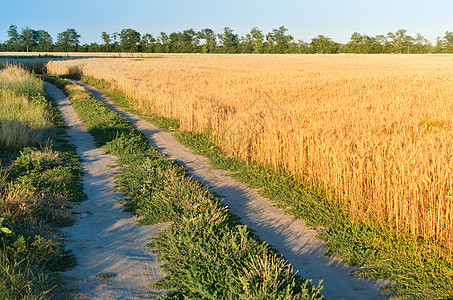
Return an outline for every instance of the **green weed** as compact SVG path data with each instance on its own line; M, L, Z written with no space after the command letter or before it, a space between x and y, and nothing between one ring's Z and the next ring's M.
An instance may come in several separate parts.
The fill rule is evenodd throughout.
M94 275L96 278L107 279L115 278L117 275L113 273L99 273Z

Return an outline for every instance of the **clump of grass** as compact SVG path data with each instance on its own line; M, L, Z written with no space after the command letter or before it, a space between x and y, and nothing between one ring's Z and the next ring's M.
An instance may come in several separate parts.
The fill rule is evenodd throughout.
M44 142L51 134L50 128L53 126L53 117L50 111L50 104L45 98L43 92L43 82L23 69L13 65L6 65L4 69L0 71L0 148L14 147L19 149L29 145L32 145Z
M99 273L94 275L96 278L107 279L115 278L117 275L113 273Z
M171 293L172 297L178 297L214 299L234 299L238 298L259 299L299 299L321 298L320 287L314 287L310 281L296 276L286 260L274 252L269 246L252 235L246 226L239 224L233 216L229 215L227 209L198 183L180 175L176 177L173 170L157 170L158 178L164 184L155 188L149 195L139 196L137 213L147 222L174 221L173 226L158 234L149 245L159 251L159 259L168 263L163 267L168 275L155 286L163 288L179 288L176 292ZM128 195L132 198L139 194L140 186L133 186ZM135 168L126 173L133 171L140 172Z
M0 124L0 148L5 149L9 147L13 147L17 149L23 148L28 145L33 145L37 144L43 140L44 136L44 131L31 129L30 127L19 121L3 120Z
M0 89L0 147L4 149L11 146L19 149L26 146L44 142L51 132L52 122L52 117L49 112L49 107L43 102L46 102L43 96L37 97L40 100L32 101L24 96L18 96L8 90Z
M43 81L36 77L31 75L28 71L22 68L18 65L10 64L6 64L5 68L0 71L0 88L9 90L18 96L24 96L28 99L38 98L45 94Z
M53 290L58 288L61 283L58 272L63 270L70 266L73 260L64 249L60 245L49 239L43 238L38 235L32 237L28 237L21 235L10 234L1 238L0 253L0 290L1 294L4 299L41 299L50 298Z
M64 161L69 155L56 151L49 147L42 148L44 149L30 148L25 148L21 151L21 155L14 161L8 174L10 182L5 189L2 211L9 213L14 221L21 223L31 222L36 220L49 222L59 226L70 226L74 220L70 209L72 206L70 202L84 200L86 196L82 193L78 180L80 173L80 167L72 162Z
M157 252L159 260L167 262L164 266L167 276L158 282L155 287L173 290L162 297L164 299L178 299L182 298L197 299L236 299L240 298L257 299L313 299L322 298L320 285L316 288L310 281L294 274L288 262L255 236L233 216L229 213L225 206L202 185L187 176L187 171L166 157L156 149L146 145L143 135L134 130L128 131L129 126L123 125L123 118L111 112L106 111L99 102L92 98L80 95L84 91L76 91L59 80L52 80L64 88L70 101L74 101L74 106L81 119L108 152L118 156L117 163L120 169L117 179L120 191L127 196L125 200L126 208L140 216L142 224L172 221L172 225L157 234L150 244ZM101 128L116 130L116 133L105 134ZM84 98L83 105L77 105L80 97Z

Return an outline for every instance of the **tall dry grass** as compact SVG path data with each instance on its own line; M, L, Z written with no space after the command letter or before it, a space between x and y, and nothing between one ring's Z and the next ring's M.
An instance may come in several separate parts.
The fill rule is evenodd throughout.
M332 200L345 204L356 219L377 221L391 225L414 236L421 236L453 250L453 138L453 76L453 56L415 55L230 55L185 55L151 59L92 59L52 62L46 67L55 74L66 74L71 70L81 70L83 74L114 82L117 88L136 99L135 108L150 110L166 116L180 119L182 129L200 131L211 128L219 135L221 145L230 155L271 165L301 176L306 182L333 192Z
M19 66L8 65L0 69L0 148L4 148L10 146L20 148L42 142L46 138L47 130L52 124L50 115L45 102L43 98L44 88L43 82Z

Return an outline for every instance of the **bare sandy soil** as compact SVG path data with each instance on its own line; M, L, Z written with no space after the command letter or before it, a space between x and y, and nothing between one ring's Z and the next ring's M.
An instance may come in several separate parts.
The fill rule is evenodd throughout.
M103 102L111 109L124 116L149 138L150 144L164 153L171 159L176 161L189 170L192 177L210 186L212 191L224 197L224 202L230 210L241 218L241 222L249 226L262 239L279 251L291 264L298 274L306 278L311 278L316 286L319 280L323 280L324 289L323 293L327 299L380 299L378 287L384 285L384 281L374 282L357 278L351 275L353 268L345 265L343 261L325 255L324 242L316 239L317 232L307 227L303 221L294 219L290 216L284 215L282 210L274 207L270 201L261 197L253 190L227 176L225 171L214 170L210 167L206 158L194 154L175 140L170 133L164 132L152 124L116 106L98 90L93 87L78 83L94 95L96 99Z
M89 196L87 200L76 206L75 210L82 215L74 226L64 229L67 235L67 247L73 251L77 258L78 265L63 274L69 285L75 287L76 299L146 299L153 298L159 293L150 289L149 285L166 275L158 268L160 264L155 261L155 256L150 254L148 249L144 247L151 235L158 230L166 226L166 224L159 224L151 226L137 226L135 218L123 212L123 205L118 201L122 195L114 192L113 169L109 167L114 163L115 157L105 154L102 149L96 147L93 138L81 124L77 116L62 92L51 84L46 84L46 90L58 103L58 108L63 114L66 122L70 128L68 132L71 142L77 146L77 153L83 159L85 175L83 179L84 192ZM95 277L95 274L114 274L115 278L105 279Z

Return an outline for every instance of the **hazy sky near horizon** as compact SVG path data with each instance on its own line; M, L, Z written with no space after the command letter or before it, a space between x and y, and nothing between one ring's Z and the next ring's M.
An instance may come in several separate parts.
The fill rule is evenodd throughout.
M199 0L185 1L179 0L171 1L137 0L120 1L112 0L87 0L67 1L45 0L0 0L0 8L2 12L0 20L0 42L8 40L7 31L12 23L20 29L27 27L49 31L55 42L58 33L73 27L81 36L81 43L102 42L101 35L102 30L108 33L117 32L124 28L132 28L143 34L150 33L156 38L161 31L168 33L193 28L197 31L204 28L211 28L217 33L221 33L224 27L229 27L241 36L249 32L255 25L265 33L284 25L294 38L310 42L312 38L320 34L330 37L336 42L347 43L354 32L373 36L403 29L407 30L409 35L420 33L434 43L437 36L444 36L446 31L453 31L453 25L451 14L453 7L453 0L382 0L378 1L358 0L283 0L279 1L261 0L233 0L227 1Z

